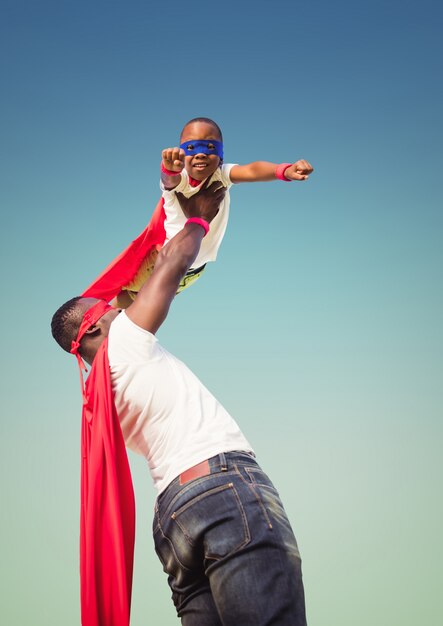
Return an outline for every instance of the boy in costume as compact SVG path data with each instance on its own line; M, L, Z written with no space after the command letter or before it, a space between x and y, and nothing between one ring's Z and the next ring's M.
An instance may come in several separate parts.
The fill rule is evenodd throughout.
M312 166L305 160L299 160L294 163L277 164L264 161L258 161L243 165L231 164L223 164L223 139L221 129L212 119L202 117L191 120L183 128L180 139L180 146L165 149L162 153L161 172L161 181L162 199L156 209L148 228L154 226L155 234L155 241L148 238L145 231L123 254L132 254L134 244L138 245L139 239L143 236L144 246L151 240L151 244L138 251L140 256L137 267L127 281L116 285L112 297L118 296L114 302L117 306L126 307L132 302L140 288L152 273L159 250L183 228L186 218L177 195L181 194L181 201L200 192L204 185L219 181L227 191L211 227L211 231L205 239L192 267L183 278L178 288L178 293L194 282L203 274L206 263L215 260L227 227L230 202L229 190L232 185L240 183L279 180L290 182L307 180L313 171ZM114 266L112 264L82 295L92 295L107 276L105 272ZM122 254L116 259L121 260Z

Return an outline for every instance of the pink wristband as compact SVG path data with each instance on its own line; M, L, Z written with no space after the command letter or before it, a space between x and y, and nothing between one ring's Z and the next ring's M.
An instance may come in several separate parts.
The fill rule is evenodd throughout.
M189 223L195 223L199 225L205 230L205 235L203 236L206 236L210 229L209 224L207 221L201 218L195 217L191 217L186 221L185 225Z
M283 163L279 165L278 165L276 169L275 175L277 179L287 182L292 182L292 180L285 177L284 173L287 168L293 164L289 163Z
M181 171L179 172L174 171L166 169L163 164L163 160L161 163L161 172L169 176L181 176Z

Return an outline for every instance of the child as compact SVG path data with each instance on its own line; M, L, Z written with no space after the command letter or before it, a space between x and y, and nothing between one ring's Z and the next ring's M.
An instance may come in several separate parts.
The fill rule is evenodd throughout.
M183 128L180 139L180 147L167 148L162 151L161 174L161 185L164 212L162 216L165 233L164 245L183 228L187 218L181 208L177 193L187 197L199 192L206 181L210 184L218 180L228 190L232 184L247 182L269 181L277 179L285 181L300 180L307 180L313 169L307 161L300 160L292 164L288 163L277 164L263 161L258 161L243 165L223 164L223 142L222 133L218 125L212 119L201 117L192 119ZM178 292L182 291L200 277L207 262L215 260L226 229L228 220L230 199L227 191L208 233L204 238L198 255L193 265L181 282ZM152 272L160 245L155 245L146 255L132 280L124 285L114 304L121 307L129 306L143 284ZM91 290L82 295L96 295Z

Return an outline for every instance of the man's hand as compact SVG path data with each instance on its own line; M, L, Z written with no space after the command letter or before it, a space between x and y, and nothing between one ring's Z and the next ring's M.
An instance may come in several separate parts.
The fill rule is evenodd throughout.
M175 192L184 214L187 218L194 217L199 217L210 223L218 213L220 204L225 196L226 190L220 181L215 181L208 187L206 182L199 192L187 198L180 192Z
M179 231L159 252L154 269L149 279L142 287L135 300L126 310L128 317L137 325L154 334L162 324L167 315L171 303L176 293L180 280L196 259L205 231L199 226L192 224ZM201 190L190 198L186 198L181 194L177 193L178 198L187 217L200 217L209 222L215 217L226 190L219 181L207 186L203 185Z
M310 163L305 160L299 160L284 170L284 175L287 179L292 180L306 180L310 177L308 176L313 172L313 168Z
M185 163L185 153L183 149L176 147L171 148L167 148L162 151L162 162L165 169L178 173L182 171L184 167Z

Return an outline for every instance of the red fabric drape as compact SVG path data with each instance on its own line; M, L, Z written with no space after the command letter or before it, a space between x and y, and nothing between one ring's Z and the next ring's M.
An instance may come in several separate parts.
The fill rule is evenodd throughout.
M113 398L107 349L108 343L107 338L98 350L86 383L82 420L81 514L80 545L81 612L83 626L129 626L135 528L135 502L129 464L124 441Z
M131 475L124 441L113 398L107 350L108 343L107 338L98 350L85 386L82 422L81 509L80 538L80 563L81 617L83 626L128 626L130 617L135 527L135 505ZM143 261L155 247L162 247L166 236L164 225L165 219L164 204L161 198L147 227L121 254L117 256L83 293L82 297L94 297L108 302L120 293L122 287L131 282Z
M156 208L147 227L143 231L121 254L117 256L95 280L82 294L83 297L93 297L106 300L108 302L119 294L123 286L127 285L134 278L144 259L151 252L153 248L162 246L165 240L166 236L164 225L165 219L164 202L161 198Z

